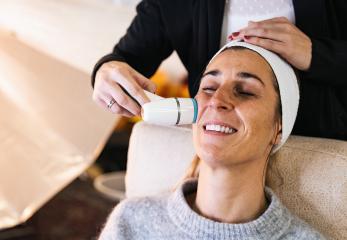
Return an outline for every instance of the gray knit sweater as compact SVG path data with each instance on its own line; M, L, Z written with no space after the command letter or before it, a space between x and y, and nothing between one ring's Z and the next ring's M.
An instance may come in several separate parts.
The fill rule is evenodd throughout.
M326 239L303 221L292 215L280 202L272 190L266 187L266 196L269 202L267 210L259 217L255 220L244 224L230 224L213 221L199 215L190 208L185 198L186 195L196 191L197 187L197 180L188 180L180 187L174 193L155 197L135 198L125 200L118 204L109 217L107 222L100 236L101 240L128 240L139 239L143 240L158 239L204 239L208 240L219 239L251 240L260 239L266 240L283 239L303 239L308 240L315 239Z

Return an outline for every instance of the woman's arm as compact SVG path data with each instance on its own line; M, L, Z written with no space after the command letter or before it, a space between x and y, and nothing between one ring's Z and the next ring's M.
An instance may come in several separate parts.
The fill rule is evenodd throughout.
M160 5L158 0L143 0L137 7L137 14L128 29L126 34L121 39L118 44L114 47L113 52L100 59L95 66L92 75L92 86L94 86L95 78L97 71L104 63L112 61L120 61L125 62L137 71L147 77L152 76L162 61L172 53L173 49L167 35L161 14Z
M310 68L306 71L302 71L302 76L306 80L324 84L331 86L342 86L347 87L347 41L341 40L335 40L326 38L322 38L316 39L312 38L312 57L311 64Z

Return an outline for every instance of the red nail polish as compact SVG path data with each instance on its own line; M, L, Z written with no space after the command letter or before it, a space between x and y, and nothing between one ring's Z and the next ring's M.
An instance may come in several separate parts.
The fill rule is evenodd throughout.
M250 39L250 36L244 36L245 39L248 40Z
M228 38L230 41L233 40L233 36L231 35L229 35Z
M236 37L241 33L239 32L234 32L233 31L232 36Z

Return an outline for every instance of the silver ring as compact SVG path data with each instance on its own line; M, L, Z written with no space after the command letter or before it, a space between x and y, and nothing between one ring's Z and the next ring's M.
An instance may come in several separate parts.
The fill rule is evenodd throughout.
M116 101L113 99L112 98L107 106L110 110L111 108Z

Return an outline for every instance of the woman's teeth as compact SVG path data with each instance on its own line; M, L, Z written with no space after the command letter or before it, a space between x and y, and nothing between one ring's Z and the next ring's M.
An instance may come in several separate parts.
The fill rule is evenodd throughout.
M209 131L214 131L230 134L234 132L236 132L235 129L219 125L209 124L207 125L206 125L205 129Z

